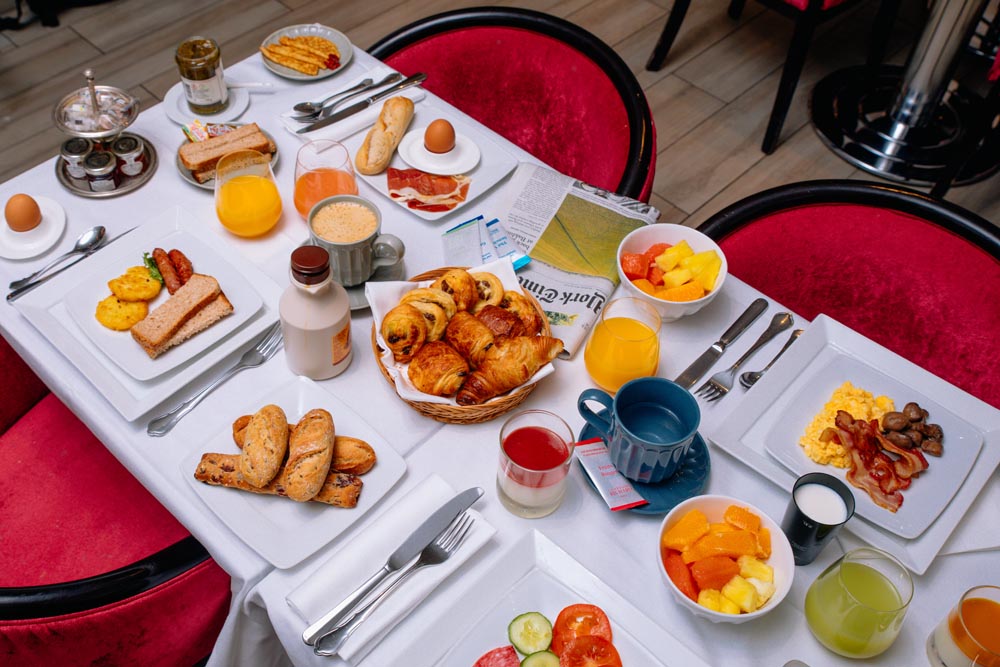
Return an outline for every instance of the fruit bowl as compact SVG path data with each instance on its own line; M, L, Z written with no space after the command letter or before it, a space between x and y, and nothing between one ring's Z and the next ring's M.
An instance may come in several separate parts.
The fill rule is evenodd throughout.
M712 239L695 229L677 224L659 223L641 227L628 234L619 245L617 253L617 265L620 279L628 295L642 299L653 305L661 317L662 321L673 321L697 312L710 303L721 290L728 272L728 265L724 254L721 249ZM694 252L715 251L721 260L721 266L712 288L703 297L688 301L672 301L657 297L637 287L626 274L622 266L622 253L645 253L653 244L666 243L674 246L685 240Z
M779 525L761 510L742 500L720 495L704 495L691 498L681 503L668 513L662 522L657 541L657 561L665 583L679 603L693 613L714 623L745 623L765 615L780 604L791 588L795 567L790 545ZM760 518L760 526L771 533L771 555L764 562L773 569L773 581L775 589L770 598L757 610L747 613L732 614L712 610L697 603L683 593L669 576L664 562L662 542L664 534L684 517L689 511L697 509L704 513L709 523L720 523L724 521L724 514L731 505L743 507Z

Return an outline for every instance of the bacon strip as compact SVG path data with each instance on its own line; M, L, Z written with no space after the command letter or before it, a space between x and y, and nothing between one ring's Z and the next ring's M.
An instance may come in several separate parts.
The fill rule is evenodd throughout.
M875 431L869 423L862 420L856 420L846 411L838 411L835 421L836 438L849 454L851 461L851 468L846 476L849 483L866 492L876 504L892 512L896 512L902 504L903 496L899 491L908 487L910 483L909 478L902 478L896 473L893 460L881 451L876 444Z
M908 480L913 477L919 476L919 473L928 468L929 464L919 449L915 448L909 450L896 446L879 432L877 430L875 434L880 446L884 449L898 456L893 465L897 475Z

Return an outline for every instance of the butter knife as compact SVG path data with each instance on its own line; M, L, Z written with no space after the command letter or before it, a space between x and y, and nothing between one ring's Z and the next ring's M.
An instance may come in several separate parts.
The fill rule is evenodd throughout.
M686 389L692 387L715 363L721 356L727 347L735 341L768 307L767 299L757 298L722 335L719 340L714 343L685 370L676 378L675 382Z
M390 87L385 90L364 99L329 116L297 130L296 133L303 134L319 129L340 121L357 113L386 98L391 96L401 90L422 83L428 76L423 73L417 73Z
M460 493L437 510L416 529L389 557L383 567L346 598L303 632L303 641L310 646L332 630L372 591L391 574L400 569L412 560L446 528L454 519L477 501L483 494L483 488L473 487Z

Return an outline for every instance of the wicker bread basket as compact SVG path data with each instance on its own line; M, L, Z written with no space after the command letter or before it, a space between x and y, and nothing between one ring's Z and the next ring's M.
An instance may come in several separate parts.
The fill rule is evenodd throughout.
M489 421L511 410L524 401L534 388L534 383L515 388L507 393L489 400L481 405L463 406L401 399L421 414L441 422L457 424L471 424ZM376 326L373 322L371 334L371 343L376 362L384 378L395 388L395 382L387 370L381 358L384 351L378 344L376 336ZM546 314L536 299L528 292L523 293L540 314L542 322L541 335L550 336L551 330ZM410 281L416 283L436 279L454 267L443 267L412 277Z

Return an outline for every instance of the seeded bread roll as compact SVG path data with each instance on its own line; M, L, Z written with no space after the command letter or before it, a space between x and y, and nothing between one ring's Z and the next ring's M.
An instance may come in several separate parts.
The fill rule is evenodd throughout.
M363 143L357 152L355 161L358 172L367 175L379 174L387 168L394 152L405 134L414 114L414 103L408 97L396 96L385 101L375 124L366 136Z
M239 454L205 453L198 465L194 474L195 479L211 485L222 486L265 495L288 496L284 474L280 474L268 484L260 488L249 485L239 474ZM363 486L362 480L353 474L330 471L318 493L309 500L343 508L352 508L356 506Z
M373 448L366 442L357 438L337 435L334 440L333 459L330 470L358 475L362 475L368 472L375 465L377 458Z
M306 413L294 428L289 438L288 450L289 456L284 469L285 487L288 497L299 502L306 502L318 493L327 477L333 456L334 446L334 424L330 413L322 409L314 409Z
M262 488L274 479L280 470L287 452L289 439L287 418L282 409L275 405L266 405L255 413L246 428L243 447L240 457L240 472L243 479L253 487Z

